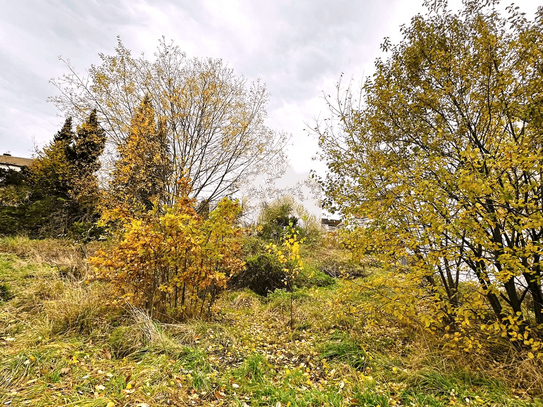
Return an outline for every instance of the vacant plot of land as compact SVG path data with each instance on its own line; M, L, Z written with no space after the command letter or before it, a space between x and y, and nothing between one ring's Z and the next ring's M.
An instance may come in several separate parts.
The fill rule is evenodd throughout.
M190 406L194 405L255 406L426 406L459 405L518 406L541 405L535 388L526 388L499 372L508 368L495 362L470 363L467 355L443 352L422 330L397 324L383 315L366 311L364 304L375 300L371 293L359 288L364 280L338 281L331 286L302 288L294 292L294 328L290 327L290 294L279 290L265 298L248 291L225 292L215 306L212 320L170 324L153 322L146 313L114 298L107 283L87 280L79 271L77 278L56 265L54 260L0 252L0 403L13 406ZM379 269L368 269L369 274L378 273Z

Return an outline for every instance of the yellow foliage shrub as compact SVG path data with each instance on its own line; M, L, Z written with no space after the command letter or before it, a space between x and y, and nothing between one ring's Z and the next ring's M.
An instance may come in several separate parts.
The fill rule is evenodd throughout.
M163 207L160 214L157 208L137 217L123 211L121 235L119 240L109 251L100 251L89 261L96 269L98 277L112 282L119 297L148 310L153 318L170 321L208 314L220 290L224 288L229 278L243 267L240 245L236 238L241 231L235 224L241 206L227 198L222 200L205 220L194 211L194 200L182 198L172 207Z

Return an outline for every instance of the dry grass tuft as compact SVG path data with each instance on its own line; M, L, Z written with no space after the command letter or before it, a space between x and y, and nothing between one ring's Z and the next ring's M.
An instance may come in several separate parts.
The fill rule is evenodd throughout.
M526 359L519 362L515 362L510 366L500 366L499 371L493 372L496 377L503 377L503 370L511 372L511 376L508 378L513 386L520 390L520 389L530 395L543 395L543 364L541 360L533 359Z
M93 242L86 244L76 243L66 240L53 239L33 240L23 236L17 236L15 237L6 237L0 239L0 252L14 254L20 258L35 263L42 264L46 264L57 269L61 277L67 277L73 279L85 279L89 272L89 266L86 261L87 258L92 256L98 249L103 244L99 242Z
M113 294L110 286L106 284L83 284L71 282L63 282L63 290L53 298L51 298L43 302L43 313L51 325L53 334L61 334L75 333L89 335L104 332L108 330L111 323L122 318L123 310L118 307L111 301Z
M148 311L137 307L129 303L126 303L122 306L128 316L123 325L113 330L110 335L108 342L114 356L121 358L140 352L155 351L174 356L182 351L183 346L187 345L189 341L180 341L178 336L173 340L169 332L165 328L167 324L162 324L152 319ZM187 339L190 335L190 329L187 333Z
M246 290L240 292L235 298L231 304L232 307L236 309L243 309L248 311L257 309L261 305L260 301L252 291Z

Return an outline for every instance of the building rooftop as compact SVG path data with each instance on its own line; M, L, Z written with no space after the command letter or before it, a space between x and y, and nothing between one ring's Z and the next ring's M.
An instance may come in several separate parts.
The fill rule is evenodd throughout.
M0 165L14 166L19 167L29 166L35 160L31 158L16 157L12 156L9 154L4 153L3 155L0 155Z

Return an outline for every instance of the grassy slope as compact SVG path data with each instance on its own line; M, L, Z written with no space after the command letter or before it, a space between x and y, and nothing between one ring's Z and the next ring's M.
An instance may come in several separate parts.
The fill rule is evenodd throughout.
M304 288L295 292L295 330L289 327L289 294L278 291L264 300L247 291L225 293L217 305L214 321L194 321L177 325L159 324L149 320L144 313L125 305L113 304L107 283L75 281L59 277L59 269L47 264L63 264L74 259L69 248L63 250L48 248L51 258L24 255L31 249L12 254L21 242L4 242L0 257L0 404L16 406L155 406L159 405L342 406L356 405L377 406L411 405L421 406L462 405L529 406L542 404L518 388L513 390L495 374L472 370L432 349L432 344L416 332L364 313L363 302L375 300L348 282L340 282L329 288Z

